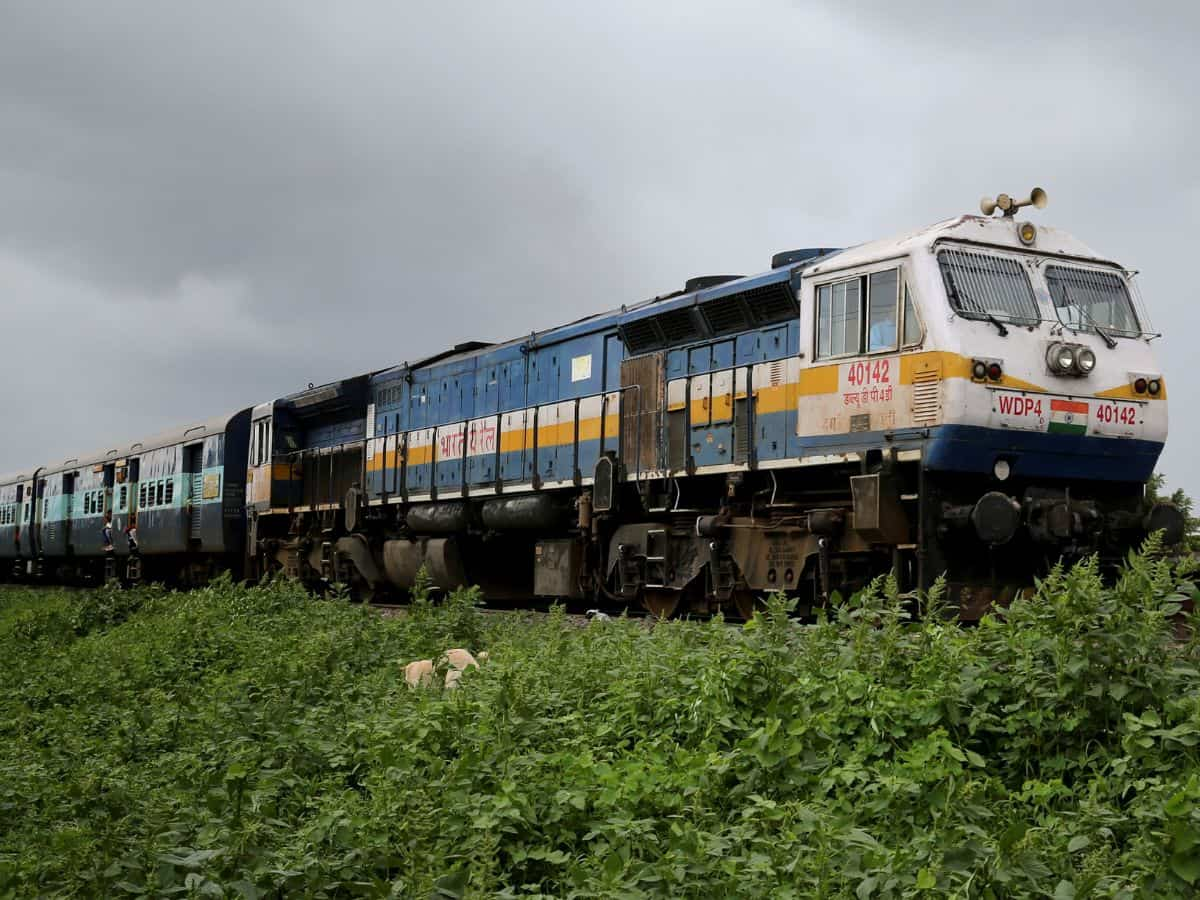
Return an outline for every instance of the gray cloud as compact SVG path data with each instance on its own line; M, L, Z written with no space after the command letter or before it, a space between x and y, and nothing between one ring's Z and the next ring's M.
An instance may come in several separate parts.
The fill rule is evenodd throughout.
M8 5L0 45L0 303L9 340L3 364L21 390L4 392L0 470L127 437L290 391L306 384L414 358L460 340L504 338L662 292L701 272L762 270L774 250L811 244L848 245L974 209L978 195L1044 184L1052 200L1042 217L1140 270L1172 390L1172 436L1162 466L1174 482L1200 494L1200 476L1188 462L1197 431L1188 377L1189 333L1200 321L1191 297L1190 244L1200 216L1193 89L1200 71L1191 45L1200 17L1194 5L1056 4L980 11L960 3L528 4L207 4L184 8L139 1L93 5L39 2Z

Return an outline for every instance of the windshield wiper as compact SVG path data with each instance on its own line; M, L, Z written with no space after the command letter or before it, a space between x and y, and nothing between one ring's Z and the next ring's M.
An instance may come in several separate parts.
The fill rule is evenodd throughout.
M987 320L996 327L1001 337L1006 337L1008 334L1008 330L1006 326L992 314L989 312L985 312L984 314Z
M1071 301L1068 290L1065 284L1063 286L1063 297L1068 306L1072 306L1081 313L1081 314L1102 338L1109 349L1116 349L1118 345L1114 337L1102 328L1090 314L1086 308Z
M970 302L969 298L964 298L957 286L952 272L947 269L946 274L949 297L955 301L958 308L962 311L964 302ZM975 312L995 326L1000 336L1008 337L1008 328L991 313L981 308Z

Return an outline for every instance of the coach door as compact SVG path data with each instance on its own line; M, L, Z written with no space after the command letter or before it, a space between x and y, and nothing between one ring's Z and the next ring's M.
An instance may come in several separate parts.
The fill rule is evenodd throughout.
M189 499L189 512L188 535L190 540L199 541L201 537L203 481L203 443L198 443L185 447L185 477L188 481Z
M62 545L65 553L70 553L72 549L72 503L77 473L62 473L61 492L62 497L61 506L61 525L63 534Z

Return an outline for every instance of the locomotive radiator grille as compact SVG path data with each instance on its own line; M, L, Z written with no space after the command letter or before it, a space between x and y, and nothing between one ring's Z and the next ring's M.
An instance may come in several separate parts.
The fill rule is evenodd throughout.
M940 420L941 410L941 383L940 372L935 369L927 371L914 373L912 385L912 408L913 424L920 426L936 425Z

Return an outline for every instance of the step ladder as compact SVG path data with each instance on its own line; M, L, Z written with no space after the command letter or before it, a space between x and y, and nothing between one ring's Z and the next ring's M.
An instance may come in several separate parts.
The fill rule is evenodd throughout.
M662 588L667 586L668 578L668 566L669 538L666 529L653 529L647 531L645 566L645 586L649 588Z
M617 562L619 579L620 596L625 599L633 599L639 592L643 574L640 559L633 554L633 546L626 544L621 544L618 548Z
M287 578L293 580L300 580L300 550L293 548L286 550L284 562L284 571Z
M336 580L336 568L332 545L331 541L323 541L321 545L321 554L320 558L321 572L321 578L327 583L333 584Z

